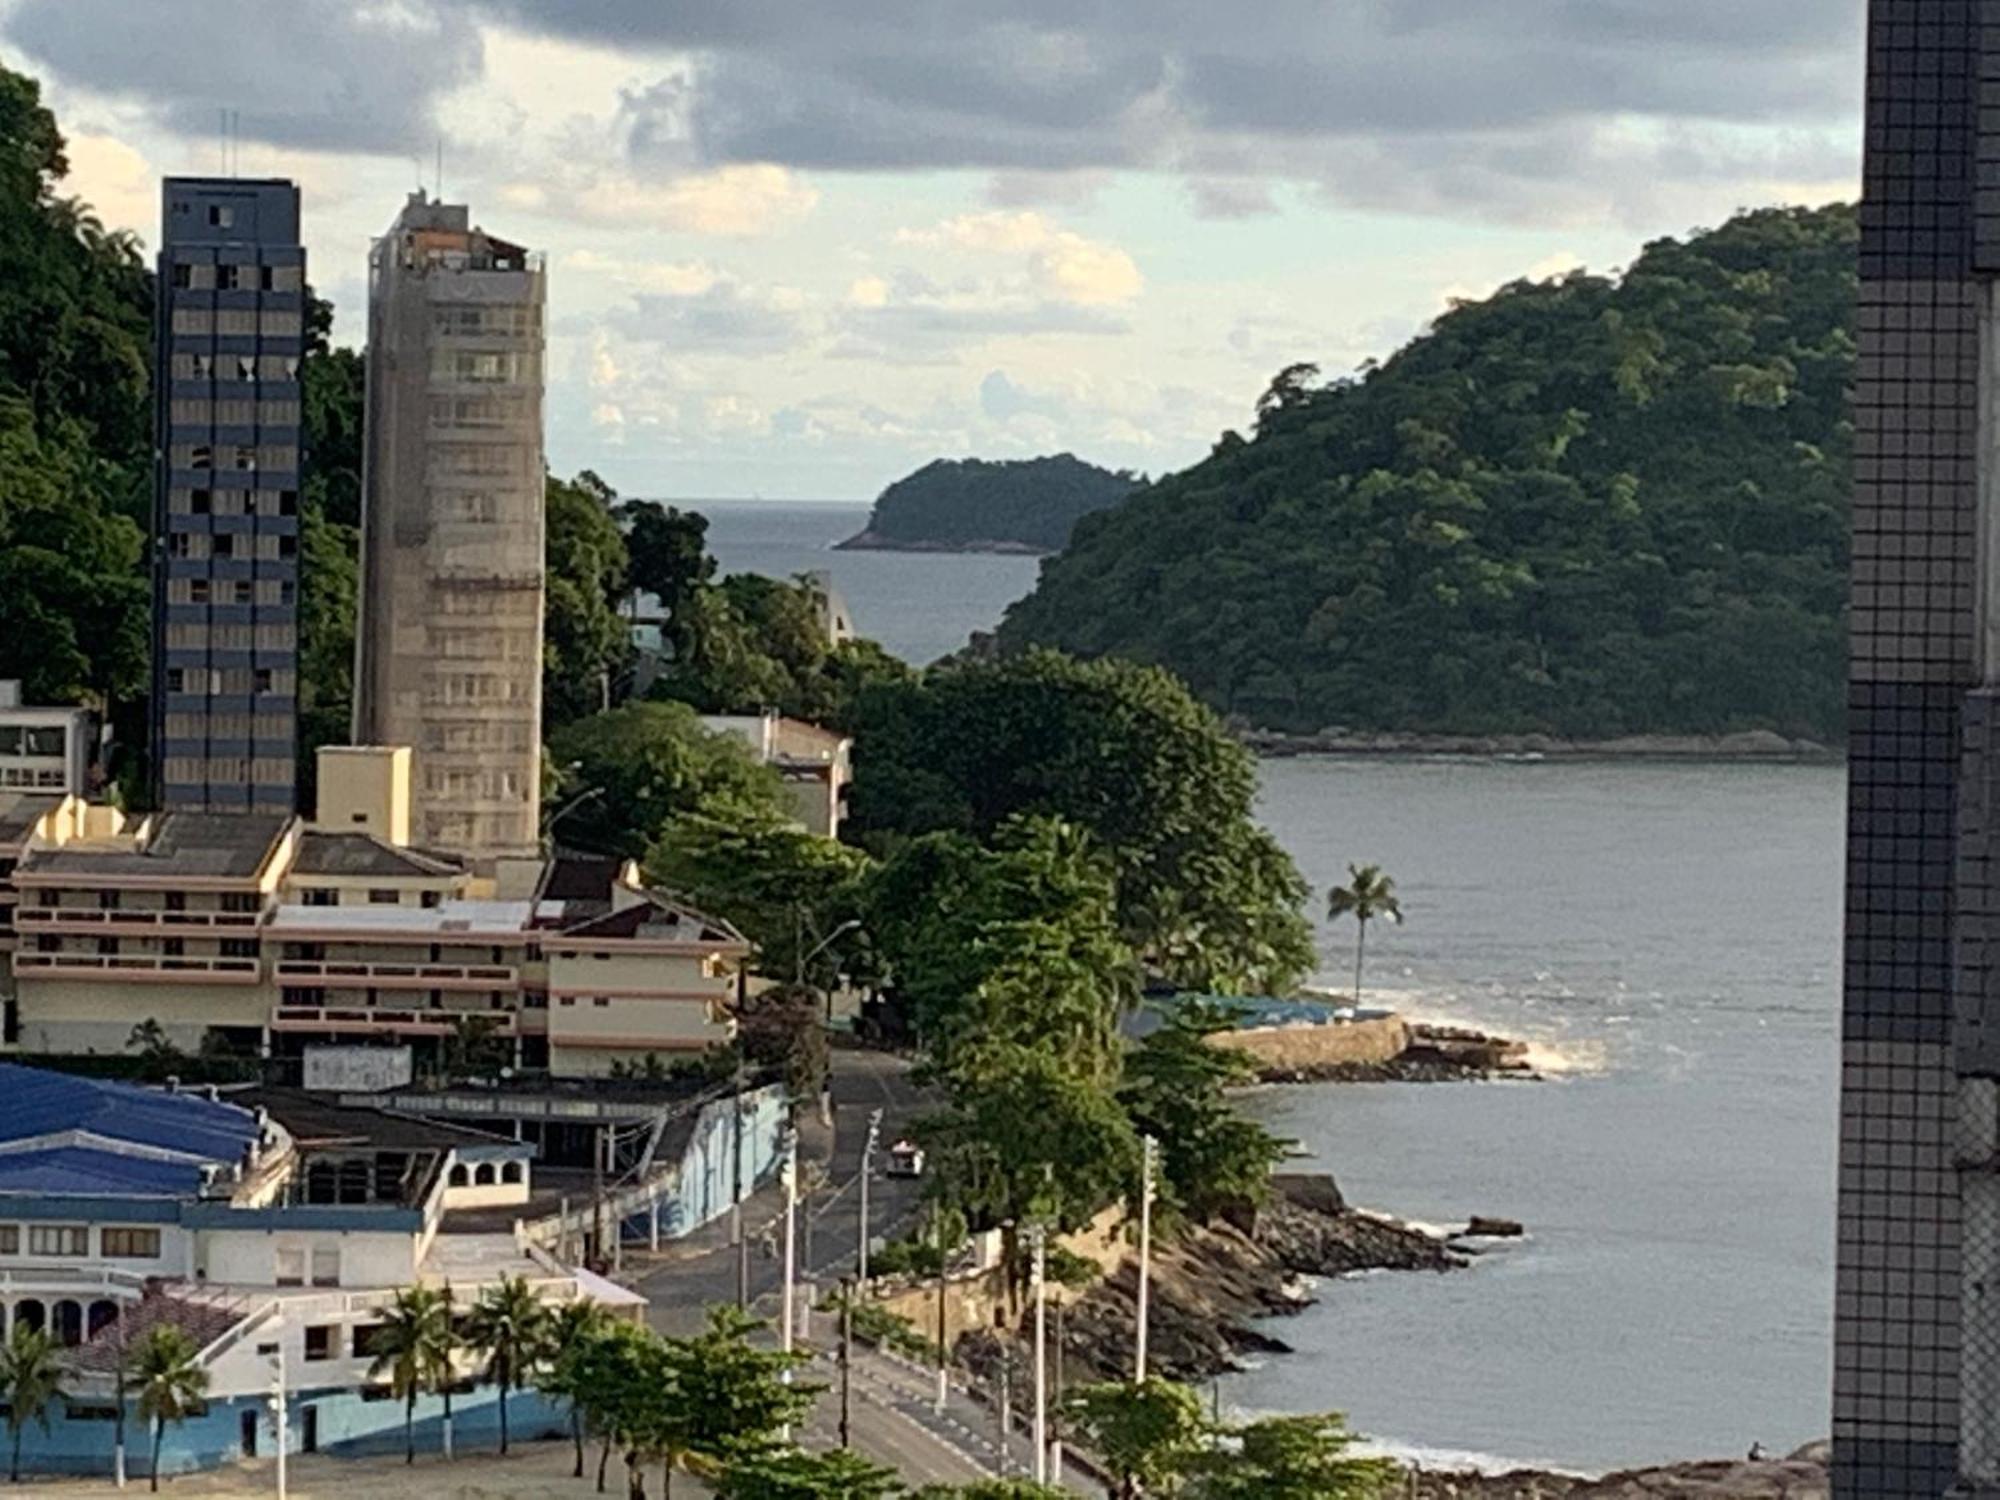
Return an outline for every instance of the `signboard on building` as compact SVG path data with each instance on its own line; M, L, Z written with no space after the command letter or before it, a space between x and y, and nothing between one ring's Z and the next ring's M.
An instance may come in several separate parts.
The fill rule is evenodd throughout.
M409 1085L413 1077L412 1049L408 1046L364 1046L310 1045L304 1049L303 1086L309 1090L360 1092L375 1092Z

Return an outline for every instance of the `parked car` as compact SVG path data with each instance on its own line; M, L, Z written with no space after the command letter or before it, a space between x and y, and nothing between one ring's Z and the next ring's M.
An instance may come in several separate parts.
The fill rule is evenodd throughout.
M895 1142L888 1154L885 1174L891 1177L917 1178L922 1176L925 1164L925 1154L922 1148L915 1143L906 1139Z

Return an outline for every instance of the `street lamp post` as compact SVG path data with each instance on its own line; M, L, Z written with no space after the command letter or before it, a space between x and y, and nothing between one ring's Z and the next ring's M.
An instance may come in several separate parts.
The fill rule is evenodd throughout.
M1046 1229L1039 1221L1033 1228L1034 1362L1034 1399L1033 1422L1034 1480L1039 1487L1048 1483L1046 1355Z
M801 989L805 986L807 969L810 963L841 937L862 927L860 919L848 919L838 925L809 951L805 950L802 933L795 934L795 985ZM825 1023L831 1027L832 1019L833 991L828 989L825 999ZM795 905L795 925L803 927L804 907Z
M870 1239L870 1184L873 1157L878 1145L880 1128L885 1113L879 1107L870 1113L861 1162L859 1186L859 1212L860 1220L857 1253L857 1285L865 1291L869 1281Z
M288 1407L285 1364L282 1343L275 1346L272 1362L272 1393L270 1401L275 1435L276 1465L275 1475L277 1500L287 1500L288 1490L287 1458L288 1434Z

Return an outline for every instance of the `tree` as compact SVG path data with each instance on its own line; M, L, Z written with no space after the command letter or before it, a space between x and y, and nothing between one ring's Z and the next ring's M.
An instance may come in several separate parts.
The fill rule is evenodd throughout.
M672 818L645 858L649 877L705 910L728 919L756 944L758 971L774 979L807 981L823 990L833 988L865 953L866 935L857 929L835 938L843 925L861 918L865 880L875 863L865 853L777 818L715 817L692 813Z
M5 1343L0 1345L0 1401L4 1401L10 1440L10 1482L19 1483L21 1439L23 1428L32 1420L47 1429L50 1402L62 1395L58 1345L52 1336L17 1319ZM0 89L0 106L4 106L5 92ZM7 76L0 73L0 85Z
M1288 857L1254 820L1255 763L1215 717L1166 672L1116 661L1085 662L1038 650L1017 658L934 669L913 685L883 684L864 694L853 712L858 748L851 825L859 842L885 854L907 838L947 830L989 839L1009 820L1025 816L1061 820L1085 831L1111 872L1121 935L1150 970L1186 988L1242 993L1283 991L1311 968L1310 928L1299 910L1308 892Z
M156 1018L149 1018L132 1026L126 1041L126 1050L136 1052L143 1075L152 1081L162 1081L179 1070L187 1060L186 1054L176 1045Z
M665 1341L665 1385L674 1392L669 1445L662 1447L671 1468L720 1472L729 1465L771 1450L780 1431L804 1418L821 1387L785 1381L785 1374L806 1362L803 1355L761 1348L750 1341L765 1325L732 1306L711 1307L708 1327L697 1336Z
M1198 1395L1187 1386L1155 1377L1137 1383L1109 1382L1085 1386L1074 1392L1066 1404L1072 1426L1118 1477L1120 1500L1131 1500L1136 1494L1173 1494L1206 1451L1212 1436Z
M575 1351L566 1383L574 1409L580 1410L588 1427L601 1441L596 1476L596 1490L603 1493L608 1462L614 1447L624 1446L635 1484L638 1449L651 1416L648 1402L666 1394L658 1363L658 1338L647 1330L625 1322L607 1319L598 1333L582 1340Z
M579 1296L558 1306L551 1315L546 1330L545 1354L536 1382L539 1391L563 1401L567 1408L575 1452L574 1478L584 1477L582 1379L594 1342L605 1337L609 1319L599 1304Z
M1349 864L1350 881L1347 885L1333 888L1328 894L1328 915L1332 919L1351 914L1357 922L1357 940L1355 966L1355 1004L1361 1002L1366 930L1369 922L1381 917L1400 925L1403 916L1393 880L1373 864L1358 866Z
M436 1365L436 1351L441 1339L440 1325L449 1319L444 1298L437 1290L421 1285L400 1289L373 1334L367 1353L372 1356L368 1373L372 1379L388 1374L392 1393L404 1402L406 1435L406 1464L414 1464L414 1415L418 1397L431 1381Z
M687 656L694 644L691 631L692 605L698 593L713 582L717 563L706 551L707 518L699 514L649 501L627 501L617 512L624 523L628 562L627 588L654 594L666 614L665 639L675 660Z
M1355 1440L1339 1414L1269 1418L1230 1431L1224 1443L1197 1458L1191 1466L1190 1500L1373 1500L1389 1492L1398 1475L1397 1465L1387 1459L1354 1457L1349 1451Z
M1071 1492L1065 1489L1037 1485L1028 1480L994 1479L959 1485L931 1485L914 1492L911 1500L1057 1500Z
M617 684L624 676L631 650L629 631L618 610L627 585L628 558L625 540L612 514L615 493L588 469L569 482L549 477L546 488L546 608L544 662L544 723L551 729L611 707Z
M601 794L577 806L561 823L561 841L582 849L636 859L643 857L675 817L698 813L724 820L756 819L779 822L786 816L781 784L774 770L755 763L742 740L704 728L693 710L679 703L633 703L565 725L549 738L549 755L557 765L570 768L566 785L579 792L601 788Z
M452 1289L448 1283L435 1292L435 1313L426 1325L427 1336L424 1345L425 1377L432 1390L441 1397L441 1448L447 1461L454 1457L453 1388L457 1381L455 1362L460 1343Z
M157 1492L161 1449L165 1426L185 1420L200 1404L209 1384L209 1372L201 1365L199 1348L187 1331L173 1324L157 1324L133 1347L128 1356L132 1384L136 1387L138 1413L151 1427L150 1489Z
M1052 552L1062 549L1080 517L1121 502L1141 481L1132 473L1106 470L1065 453L1028 460L936 460L888 486L875 501L864 539L879 542L976 547L1003 544Z
M1227 1007L1197 1003L1174 1005L1159 1026L1129 1051L1120 1098L1138 1131L1160 1142L1162 1175L1173 1203L1201 1223L1230 1209L1260 1203L1267 1194L1272 1167L1285 1155L1286 1143L1235 1110L1226 1092L1253 1079L1256 1067L1244 1053L1214 1045L1210 1038L1235 1026L1236 1017Z
M896 1500L907 1493L893 1470L873 1463L843 1449L812 1454L795 1448L785 1448L740 1459L724 1470L716 1489L718 1500Z
M550 1330L549 1311L523 1277L505 1277L485 1289L473 1305L465 1329L467 1343L487 1356L489 1374L498 1388L501 1454L509 1448L508 1397L511 1390L524 1389L547 1349Z

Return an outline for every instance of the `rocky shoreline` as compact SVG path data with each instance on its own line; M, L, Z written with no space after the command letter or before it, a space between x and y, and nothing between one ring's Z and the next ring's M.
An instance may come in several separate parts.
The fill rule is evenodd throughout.
M1188 1231L1155 1251L1150 1295L1149 1349L1154 1370L1172 1379L1195 1382L1242 1368L1245 1357L1288 1352L1291 1346L1255 1324L1268 1317L1300 1313L1315 1301L1304 1280L1375 1270L1443 1272L1468 1267L1477 1249L1347 1205L1332 1177L1323 1175L1280 1175L1271 1200L1246 1224L1224 1223ZM1127 1376L1136 1323L1136 1268L1130 1260L1079 1297L1063 1319L1062 1346L1069 1382ZM1483 1221L1498 1232L1519 1231L1519 1225Z
M1409 1024L1409 1040L1401 1054L1383 1061L1269 1065L1258 1068L1257 1081L1269 1084L1336 1083L1449 1083L1506 1080L1539 1081L1530 1061L1528 1044L1469 1029L1416 1022Z
M1638 735L1590 740L1572 740L1539 734L1485 736L1353 731L1335 727L1311 734L1238 727L1238 739L1260 757L1446 755L1528 760L1556 759L1721 760L1790 763L1838 763L1843 757L1839 750L1812 740L1790 739L1766 730L1718 736L1682 735Z
M1044 557L1052 555L1049 549L1026 543L1002 539L978 539L960 542L925 539L908 539L885 536L870 529L835 544L832 551L879 551L932 554L966 554Z
M1420 1500L1720 1500L1824 1500L1831 1494L1825 1443L1810 1445L1783 1459L1697 1461L1619 1472L1595 1478L1546 1471L1522 1470L1496 1475L1409 1469L1402 1493Z

